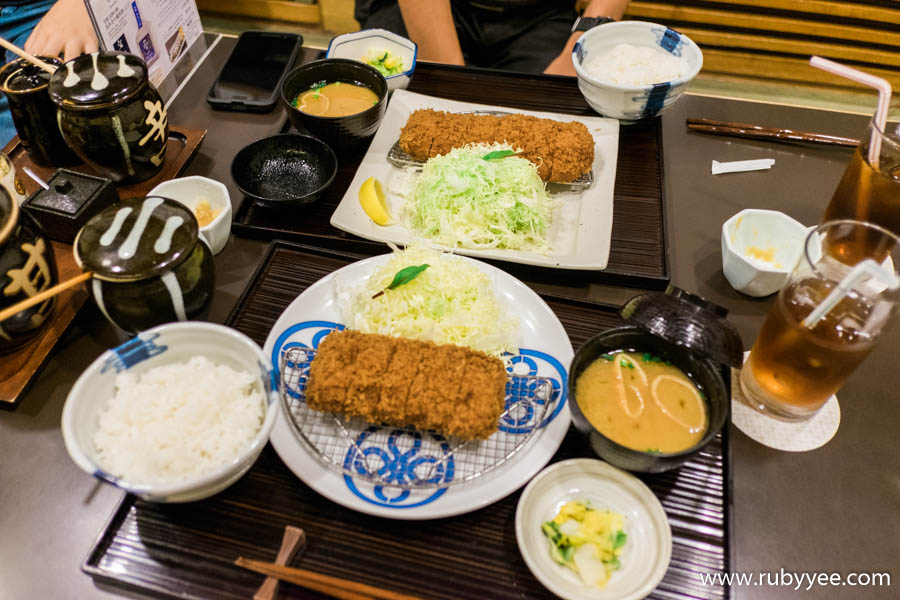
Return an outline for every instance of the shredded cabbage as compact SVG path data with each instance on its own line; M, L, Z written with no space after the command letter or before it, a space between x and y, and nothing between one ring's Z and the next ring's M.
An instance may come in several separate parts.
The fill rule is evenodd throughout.
M494 355L516 351L517 319L509 316L510 310L498 302L490 276L460 257L419 246L411 246L404 250L396 250L389 261L376 269L364 286L338 298L346 327L364 332L428 340L465 346ZM414 279L373 299L373 295L387 288L397 272L406 267L421 264L430 265Z
M507 144L471 144L427 160L402 215L409 228L446 246L479 249L502 248L546 253L551 249L547 236L554 204L537 172L537 167L526 159L516 156L486 160L482 158L489 152L514 149Z

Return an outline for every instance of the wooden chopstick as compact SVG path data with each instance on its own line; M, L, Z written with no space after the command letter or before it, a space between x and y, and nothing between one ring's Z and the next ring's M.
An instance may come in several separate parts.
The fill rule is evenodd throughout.
M91 278L93 274L92 272L85 272L58 284L31 297L17 303L0 311L0 322L24 310L42 302L53 296L58 294L65 290Z
M285 581L344 600L420 600L418 597L395 592L302 569L277 565L277 564L240 557L235 561L235 565L269 576Z
M0 46L14 53L51 74L55 72L58 68L39 59L33 55L18 47L1 37L0 38Z
M689 118L686 120L688 129L705 133L755 139L763 139L773 141L795 142L821 144L846 147L855 147L859 144L859 140L844 137L825 134L776 128L769 128L751 124L719 121L701 118Z
M305 533L302 529L289 525L285 529L281 546L275 561L276 565L283 566L292 560L297 553L305 544L306 539ZM253 597L253 600L273 600L277 591L279 579L269 576L264 582Z

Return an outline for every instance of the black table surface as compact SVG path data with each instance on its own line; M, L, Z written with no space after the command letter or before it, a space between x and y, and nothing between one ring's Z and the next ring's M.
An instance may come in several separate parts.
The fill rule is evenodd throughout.
M813 587L806 598L897 598L900 549L900 455L893 440L900 425L900 371L896 367L900 330L895 319L874 352L841 389L842 424L836 436L825 447L806 453L781 452L762 446L732 427L734 544L733 568L739 573L890 573L894 587ZM780 210L809 225L818 221L850 155L844 150L767 143L710 136L686 131L686 117L703 117L859 137L865 127L866 117L768 104L687 95L662 116L671 282L726 307L749 348L773 299L752 299L732 290L722 274L719 245L722 222L747 206ZM121 591L98 588L79 566L120 499L122 493L87 476L67 456L60 431L60 417L65 398L75 379L101 352L125 339L91 305L84 309L17 410L0 414L0 598L121 598ZM205 175L223 181L237 198L229 173L231 158L242 145L282 129L283 114L257 115L213 112L202 99L234 41L226 37L214 49L169 109L171 121L210 130L186 175ZM209 320L223 322L267 249L266 243L233 237L217 258L217 289ZM709 162L773 157L777 161L770 171L711 176ZM585 300L619 303L636 291L596 283L572 292ZM734 586L733 598L798 598L793 586ZM539 291L570 294L564 283L534 283Z

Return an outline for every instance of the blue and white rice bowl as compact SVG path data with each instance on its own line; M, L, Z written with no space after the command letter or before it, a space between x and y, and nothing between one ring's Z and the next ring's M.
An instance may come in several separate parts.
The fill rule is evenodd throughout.
M103 353L82 373L69 393L62 413L62 432L66 448L73 461L84 471L104 481L149 501L169 503L195 501L211 496L227 488L249 470L265 446L279 411L278 392L271 363L258 345L245 335L226 326L201 322L168 323L145 331L119 346ZM100 418L116 392L117 374L124 372L140 375L161 366L184 363L199 355L213 363L250 374L253 379L252 388L261 398L263 420L257 432L228 462L194 477L173 483L148 483L109 473L101 463L93 437L100 427Z
M579 88L588 104L596 111L604 116L630 121L654 117L663 112L679 98L702 67L703 57L700 48L688 37L663 25L640 21L625 21L601 24L585 32L575 45L572 56L573 63L577 76ZM688 62L686 75L676 79L639 86L622 85L600 79L589 73L586 66L592 57L610 50L621 44L659 48Z
M365 62L365 58L371 50L387 50L402 60L405 70L400 73L385 77L390 92L396 89L406 89L416 66L417 52L417 44L406 38L384 29L368 29L340 35L333 38L330 43L325 58L343 58Z

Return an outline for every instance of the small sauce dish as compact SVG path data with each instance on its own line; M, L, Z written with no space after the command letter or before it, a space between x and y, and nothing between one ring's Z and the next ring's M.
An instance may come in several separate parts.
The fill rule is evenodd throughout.
M783 286L802 253L808 228L789 216L779 211L756 209L745 209L734 215L723 224L721 238L721 248L724 274L731 286L738 291L751 296L762 297L775 293Z

